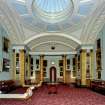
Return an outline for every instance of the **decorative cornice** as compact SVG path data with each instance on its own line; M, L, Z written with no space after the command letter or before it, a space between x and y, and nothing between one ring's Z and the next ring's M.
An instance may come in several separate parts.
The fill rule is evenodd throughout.
M30 55L56 55L54 56L58 55L56 56L63 55L74 55L78 53L75 51L71 52L29 52Z

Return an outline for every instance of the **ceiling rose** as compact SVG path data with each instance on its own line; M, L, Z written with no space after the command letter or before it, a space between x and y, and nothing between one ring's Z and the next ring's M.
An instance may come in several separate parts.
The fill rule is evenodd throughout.
M72 0L33 0L32 5L32 11L35 17L36 15L40 17L38 18L40 18L45 21L51 23L55 23L65 20L66 18L71 16L73 12L74 7L73 4Z

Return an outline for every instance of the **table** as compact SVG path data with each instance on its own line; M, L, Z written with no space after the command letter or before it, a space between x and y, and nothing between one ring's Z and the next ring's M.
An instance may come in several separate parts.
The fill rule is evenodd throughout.
M48 83L48 94L57 94L57 87L58 83Z

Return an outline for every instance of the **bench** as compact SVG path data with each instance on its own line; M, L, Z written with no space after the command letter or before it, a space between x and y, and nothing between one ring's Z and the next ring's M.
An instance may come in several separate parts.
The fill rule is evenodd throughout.
M105 81L101 80L94 80L92 81L91 82L91 86L90 84L91 89L100 93L105 94Z
M15 89L16 88L15 83L13 80L3 80L5 81L0 81L0 93L7 93Z

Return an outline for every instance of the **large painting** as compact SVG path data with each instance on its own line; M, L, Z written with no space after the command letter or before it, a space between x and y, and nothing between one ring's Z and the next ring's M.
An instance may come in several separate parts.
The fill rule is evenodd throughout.
M2 72L3 63L1 59L0 62L0 72Z
M9 40L7 38L3 37L3 51L8 53L9 45Z
M5 58L3 58L3 70L1 71L9 72L10 64L10 60L9 60Z

